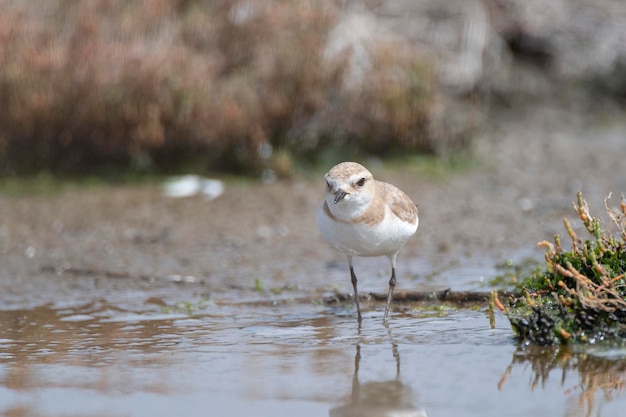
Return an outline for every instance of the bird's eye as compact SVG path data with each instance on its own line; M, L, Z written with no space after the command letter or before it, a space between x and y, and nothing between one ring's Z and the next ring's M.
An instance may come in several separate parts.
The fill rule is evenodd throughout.
M327 180L326 182L327 188L330 189L332 188L331 185Z
M360 187L362 187L365 183L366 179L365 178L361 178L356 184Z

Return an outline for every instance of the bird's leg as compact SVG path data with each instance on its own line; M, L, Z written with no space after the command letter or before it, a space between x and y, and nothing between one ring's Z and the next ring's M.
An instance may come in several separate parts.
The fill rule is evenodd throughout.
M387 321L389 309L396 283L396 275L395 271L397 252L389 257L392 268L392 272L391 277L389 281L389 290L386 305L384 317L384 321Z
M357 287L357 278L354 272L354 270L352 266L350 266L351 280L353 286L355 302L357 310L358 319L359 323L362 319L359 302Z
M392 273L391 277L389 281L389 290L386 305L384 317L385 322L387 320L388 316L389 309L396 283L395 268L392 268Z
M354 292L354 296L357 310L358 320L360 323L362 319L360 308L358 296L357 285L357 278L354 272L352 261L352 257L348 255L348 261L350 270L351 280L353 286Z

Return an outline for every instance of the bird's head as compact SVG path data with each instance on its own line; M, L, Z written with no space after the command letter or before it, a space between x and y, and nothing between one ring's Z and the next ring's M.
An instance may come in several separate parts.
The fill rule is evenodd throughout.
M372 174L364 167L358 163L350 162L344 162L335 166L325 175L326 185L326 201L331 211L356 210L363 206L367 206L374 196L375 190L375 184Z

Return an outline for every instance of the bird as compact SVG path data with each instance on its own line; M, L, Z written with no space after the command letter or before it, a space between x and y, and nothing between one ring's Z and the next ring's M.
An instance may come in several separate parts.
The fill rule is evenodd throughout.
M317 212L317 224L321 234L329 245L347 257L359 323L362 319L358 296L357 284L358 280L353 268L353 257L371 257L386 256L391 264L391 274L383 321L387 321L389 309L396 283L396 262L399 251L416 232L419 225L418 208L408 195L394 185L374 179L370 171L357 162L343 162L334 166L325 174L326 188L325 197Z

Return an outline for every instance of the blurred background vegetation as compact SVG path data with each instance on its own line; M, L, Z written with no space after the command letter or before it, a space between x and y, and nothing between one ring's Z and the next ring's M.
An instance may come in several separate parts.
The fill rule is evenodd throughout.
M596 106L599 100L622 106L626 91L626 8L621 0L554 0L548 4L538 0L362 1L319 0L307 2L296 0L90 0L0 0L0 175L7 176L45 172L80 174L106 168L152 172L215 171L253 174L269 169L279 176L290 176L296 163L316 163L336 151L346 155L382 155L407 151L439 155L470 149L495 108L516 106L577 91L576 100Z

